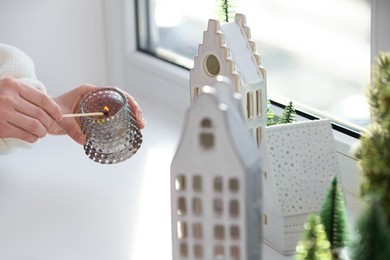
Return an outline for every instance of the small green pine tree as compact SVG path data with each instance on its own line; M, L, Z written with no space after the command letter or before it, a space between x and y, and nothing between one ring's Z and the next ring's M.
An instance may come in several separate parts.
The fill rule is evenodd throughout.
M387 223L390 225L390 140L390 52L379 54L373 67L373 75L372 82L368 89L367 93L370 105L372 117L372 123L368 128L366 133L362 133L360 146L355 153L359 165L364 173L365 179L361 187L363 196L376 191L381 191L383 195L381 202L386 214Z
M390 52L381 52L376 58L376 62L373 67L373 77L372 84L368 87L367 91L367 95L369 99L370 108L373 118L371 119L385 127L383 128L389 129L390 125L390 115L389 111L390 107Z
M331 258L330 244L327 239L323 224L321 222L321 218L317 215L309 215L308 219L304 227L305 228L302 239L299 242L296 248L295 260L330 260Z
M278 124L282 124L291 123L295 121L296 112L292 102L290 100L290 102L285 108L283 113L278 122Z
M271 108L271 104L269 100L267 100L267 126L271 126L273 125L291 123L295 121L296 112L292 102L291 102L285 107L283 112L281 116L276 115L272 110Z
M272 110L271 108L271 104L269 100L267 100L267 126L275 125L277 123L278 119L278 118Z
M218 0L217 3L217 16L219 21L222 22L231 22L234 18L235 14L235 10L237 6L237 1L239 0Z
M383 210L383 206L379 199L375 197L368 204L368 206L359 219L357 223L357 231L356 238L352 244L351 260L386 260L390 259L390 231L386 222L385 213Z
M327 194L323 203L320 214L321 220L325 228L326 233L328 239L331 244L332 253L334 259L338 259L342 258L339 255L341 249L347 246L348 240L348 224L346 214L346 210L343 195L341 190L338 184L337 178L334 177L328 189Z

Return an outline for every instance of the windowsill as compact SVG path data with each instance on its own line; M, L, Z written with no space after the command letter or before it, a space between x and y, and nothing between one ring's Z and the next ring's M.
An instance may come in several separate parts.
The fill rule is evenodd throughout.
M172 110L167 104L157 103L147 98L136 97L147 120L141 149L128 161L115 165L101 165L92 161L86 157L81 146L73 142L67 137L49 136L42 140L31 150L21 150L11 155L0 158L2 186L2 198L8 198L0 201L0 205L4 212L0 218L0 228L5 231L0 236L0 241L8 247L3 253L12 257L44 256L51 258L60 255L64 258L75 259L83 255L85 259L107 259L107 255L116 259L171 259L171 248L169 167L177 146L185 117L184 111ZM281 260L293 259L293 256L283 256L267 245L263 245L264 259ZM346 192L348 212L354 213L355 198ZM52 250L40 246L52 243L53 238L56 243ZM52 152L59 148L64 152L60 155ZM21 157L25 159L23 164L18 163ZM135 87L133 95L137 96L138 92ZM25 248L22 252L16 248ZM33 237L29 234L40 234ZM103 237L99 234L110 234ZM353 221L355 215L350 214ZM15 230L15 222L19 226Z
M129 78L130 81L143 86L134 89L139 95L156 101L177 111L182 114L187 109L189 102L189 95L188 91L189 87L189 72L185 69L169 63L144 53L135 51L128 55L128 69L134 71L134 75L140 75L136 73L147 74L150 79L143 79L147 81L158 80L160 87L156 90L152 91L148 88L144 87L145 83L141 83L142 74L138 80ZM351 159L355 158L351 150L359 140L341 132L334 130L334 135L336 143L336 148L339 153ZM271 108L277 113L282 110L280 108L275 107ZM298 120L305 120L305 118L301 118Z
M161 106L171 109L177 113L177 118L183 119L189 104L189 73L187 70L163 61L152 56L138 52L128 54L128 68L132 73L128 75L134 87L132 93ZM362 208L361 202L359 200L359 192L362 176L353 155L352 149L359 140L333 129L335 144L338 155L341 177L341 181L351 221L353 224ZM155 84L158 82L159 88L154 88L152 92L147 86ZM278 113L277 107L274 112Z

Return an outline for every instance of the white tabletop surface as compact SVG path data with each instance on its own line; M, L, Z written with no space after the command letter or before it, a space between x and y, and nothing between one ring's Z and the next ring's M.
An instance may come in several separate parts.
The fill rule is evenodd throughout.
M170 201L169 179L170 164L180 136L183 119L179 114L140 100L148 126L143 131L144 140L140 150L131 159L116 165L101 165L87 158L82 147L75 143L66 136L48 136L41 140L31 149L21 149L9 155L0 156L0 260L134 260L146 259L171 260ZM280 255L264 244L264 260L283 260L292 258Z

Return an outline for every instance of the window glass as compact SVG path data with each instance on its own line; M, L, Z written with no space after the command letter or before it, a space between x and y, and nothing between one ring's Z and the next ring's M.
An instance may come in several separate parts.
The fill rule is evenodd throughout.
M183 257L187 257L188 255L188 247L187 243L181 243L180 246L180 255Z
M200 136L200 143L204 149L210 149L214 147L214 135L210 133L201 133Z
M195 244L194 247L194 254L196 259L202 259L203 257L203 249L202 245L198 244Z
M222 177L215 177L214 180L214 191L217 192L222 192L223 190L223 182Z
M177 177L176 175L175 182L175 190L180 191L181 191L185 190L186 186L185 188L185 176L183 175L178 175Z
M187 223L183 221L177 221L177 238L179 239L183 239L187 238Z
M214 226L214 238L218 240L223 240L225 235L225 233L224 226L222 225L218 225L218 224Z
M321 117L330 118L337 123L352 129L358 129L369 124L369 112L364 90L369 83L371 62L370 53L370 4L368 0L258 0L238 0L235 11L244 14L267 73L268 98L285 105L292 101L297 109ZM198 45L202 43L203 33L207 28L208 19L216 17L216 1L204 0L144 0L138 1L139 25L139 49L152 54L189 69L193 67L193 60L197 53ZM211 73L217 73L214 69Z
M239 240L240 238L240 230L238 225L232 225L230 228L230 235L231 239L235 240Z
M200 175L197 175L193 176L193 187L194 191L201 192L202 190L202 177Z
M219 257L222 259L224 259L224 246L220 245L215 245L214 248L214 256Z
M193 198L192 203L193 214L197 216L203 215L202 214L202 200L199 198Z
M201 223L194 223L193 226L193 235L195 239L202 239L203 236L202 225Z
M232 192L237 192L239 189L239 180L236 178L231 178L229 181L229 190Z
M229 213L231 217L237 218L239 215L239 204L238 200L232 199L234 200L230 200L229 205Z
M223 203L222 199L218 198L219 199L214 199L213 202L213 208L214 214L218 217L220 217L223 213Z
M177 214L180 215L185 215L186 213L186 201L184 197L179 197L178 199L178 203Z

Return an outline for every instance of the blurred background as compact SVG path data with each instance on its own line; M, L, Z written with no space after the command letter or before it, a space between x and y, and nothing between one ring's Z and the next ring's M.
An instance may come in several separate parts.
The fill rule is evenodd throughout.
M188 104L188 70L176 71L178 65L190 69L209 17L214 17L211 0L184 1L174 0L138 1L138 20L141 26L136 33L134 16L124 17L124 13L135 14L135 0L0 0L0 42L16 46L28 54L34 61L38 78L44 83L50 95L55 96L82 84L109 85L116 84L132 94L140 104L148 125L143 131L144 141L139 151L128 161L115 165L101 165L87 159L82 147L65 136L48 136L39 141L32 149L20 150L0 158L0 260L109 260L148 259L171 260L170 223L170 163L179 139L185 111L183 107ZM370 10L366 0L320 1L295 1L245 0L239 10L245 13L268 74L268 91L280 101L294 101L308 104L314 112L332 113L339 120L362 126L369 122L369 116L362 92L369 80L370 52L369 26ZM343 144L336 147L344 151L341 171L351 180L346 183L358 191L355 162L349 155L349 145ZM267 259L278 260L288 258L275 254L272 249L264 247ZM137 32L139 47L152 56L129 53L129 49L134 50ZM181 111L170 109L177 104ZM149 3L147 11L142 9L145 3ZM171 61L166 63L153 56ZM123 25L131 20L131 27ZM158 104L155 100L161 100L165 105ZM329 42L322 41L321 37L328 38ZM258 9L251 9L251 5L257 5ZM311 91L314 85L319 90Z
M9 155L0 156L0 260L93 260L170 259L170 225L169 166L179 134L181 119L170 119L176 115L162 107L158 108L160 114L165 114L164 119L155 116L155 107L136 97L143 110L147 123L147 128L143 131L144 141L139 151L131 159L116 165L101 165L90 160L84 153L83 147L75 143L68 136L48 136L36 143L32 149L20 149ZM35 63L37 76L45 85L49 94L55 96L82 84L111 85L108 81L105 26L104 15L104 1L90 0L0 0L0 42L16 46L29 55ZM157 250L149 250L151 243L157 246ZM158 215L158 222L153 218ZM127 86L120 86L127 90Z
M18 47L29 55L35 63L37 75L46 86L50 95L57 95L85 83L90 83L100 85L107 83L104 23L103 17L104 13L102 1L88 0L36 0L32 1L24 0L1 0L0 5L0 41Z

